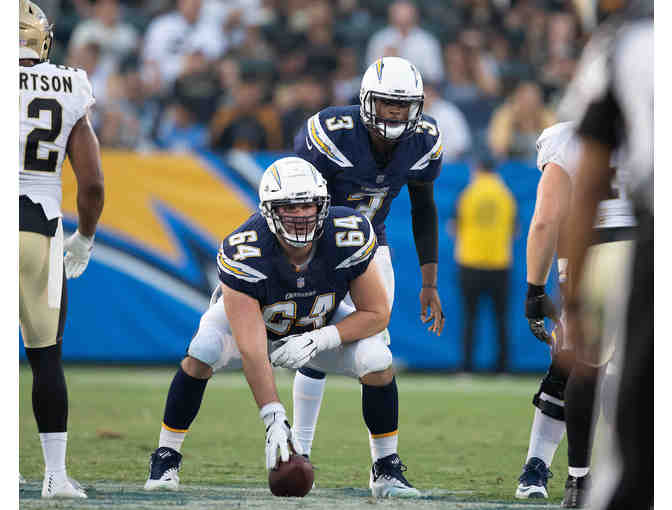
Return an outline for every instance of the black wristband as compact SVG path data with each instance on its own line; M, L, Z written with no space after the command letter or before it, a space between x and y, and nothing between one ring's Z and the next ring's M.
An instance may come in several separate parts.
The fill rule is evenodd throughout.
M527 296L528 298L532 297L536 297L545 294L545 286L543 285L536 285L529 283L528 284Z

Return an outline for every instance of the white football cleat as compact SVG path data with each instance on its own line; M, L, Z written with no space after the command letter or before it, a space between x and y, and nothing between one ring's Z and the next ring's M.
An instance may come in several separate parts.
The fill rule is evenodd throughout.
M168 490L177 491L179 487L179 478L178 474L181 463L182 455L174 449L166 447L160 447L150 456L149 476L143 488L148 491L157 490Z
M42 490L42 498L87 498L86 494L79 483L73 479L61 474L47 473L44 478Z
M369 486L374 497L379 498L393 497L406 498L416 498L421 496L421 493L408 482L402 473L407 469L397 454L392 454L376 461L373 465L371 469Z

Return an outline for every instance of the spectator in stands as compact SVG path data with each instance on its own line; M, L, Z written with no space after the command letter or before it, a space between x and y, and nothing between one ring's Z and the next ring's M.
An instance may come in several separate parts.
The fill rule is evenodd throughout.
M496 157L517 159L527 161L533 160L536 155L536 139L541 131L555 122L555 117L552 111L546 108L543 103L540 88L535 82L525 81L518 85L509 99L494 112L488 130L488 140L490 149Z
M508 331L509 275L512 262L512 245L516 222L516 204L513 195L494 169L494 160L485 151L475 166L470 183L457 200L455 233L455 255L464 302L464 318L465 322L463 338L464 359L463 370L467 372L473 371L474 333L480 296L489 296L493 299L499 350L495 368L495 372L505 372L508 367Z
M435 119L441 131L443 148L443 163L450 163L455 161L463 156L469 151L471 144L471 135L469 126L462 112L453 104L441 98L438 92L436 84L429 82L424 82L424 87L425 101L423 111Z
M101 146L140 150L149 150L153 148L154 129L157 124L160 111L158 98L151 96L140 76L138 55L132 54L123 60L120 65L119 73L111 76L108 81L108 99L101 113L102 119L99 136Z
M312 73L307 73L299 78L296 83L292 84L290 93L293 99L290 104L283 108L282 121L284 137L283 146L285 149L292 150L294 137L305 123L308 117L330 105L330 100L329 87L324 84L320 77ZM278 96L286 95L281 92ZM278 100L282 101L281 96Z
M458 41L445 44L443 53L445 61L447 78L442 91L443 98L458 105L475 102L485 97L494 97L498 92L499 84L496 76L493 72L495 67L486 63L480 48L480 39L467 35L464 39L468 44Z
M182 96L183 100L181 104L187 107L194 116L194 121L199 124L207 125L216 111L221 92L221 84L215 67L212 66L202 51L199 50L183 57L183 69L181 73L176 79L174 85L174 91Z
M201 14L201 0L177 0L177 9L168 13L156 17L147 28L143 51L143 62L150 64L151 72L158 71L161 89L165 93L170 91L176 78L183 70L185 56L200 50L208 61L214 61L224 52L226 43L223 31L220 26ZM146 79L153 80L153 76L147 76Z
M196 109L193 104L193 97L189 96L186 90L180 86L180 82L176 80L174 92L170 95L169 103L160 120L157 135L157 144L161 149L180 152L205 148L208 144L208 131L207 126L197 122Z
M464 49L466 56L466 61L472 75L483 96L494 96L498 94L500 88L497 73L497 66L495 58L491 55L487 46L487 41L485 35L481 30L474 28L468 28L459 33L459 41Z
M226 151L233 149L254 151L261 150L280 151L283 146L283 136L281 120L273 105L263 103L267 84L263 81L258 73L252 72L240 72L239 83L231 83L231 103L221 107L215 114L210 124L210 142L212 149Z
M92 42L97 43L100 47L102 60L110 59L115 71L122 60L137 49L139 42L139 35L134 27L120 19L120 9L118 0L97 0L93 7L93 17L83 21L76 26L69 43L69 48L77 47Z
M352 47L341 47L338 53L338 66L334 74L332 83L333 105L343 105L356 104L359 100L359 93L361 81L361 75L359 71L359 62L356 49Z
M104 107L107 100L107 92L108 80L113 71L109 61L105 62L101 59L101 50L99 44L95 42L89 42L80 46L72 48L67 54L66 65L77 68L81 68L86 71L89 79L96 102L91 111L91 115L90 119L93 127L97 132L100 127L101 120L100 113Z
M139 120L132 110L124 107L126 92L125 82L122 75L114 74L108 79L107 94L107 100L100 112L101 119L98 134L100 145L107 148L134 149L140 138L140 125Z
M412 2L405 0L399 0L391 4L388 11L389 26L374 34L369 41L366 52L365 67L369 65L382 56L389 55L395 55L407 59L416 66L425 80L437 82L443 80L444 74L440 43L435 36L418 26L418 12L416 7ZM390 48L395 48L397 53L390 53Z

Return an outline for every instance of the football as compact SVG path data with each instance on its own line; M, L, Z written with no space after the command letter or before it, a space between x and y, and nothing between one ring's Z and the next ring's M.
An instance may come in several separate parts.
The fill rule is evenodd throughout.
M314 474L312 465L307 459L300 455L291 454L288 462L280 462L277 467L269 471L268 483L272 494L279 497L303 497L307 495L313 486L314 478Z

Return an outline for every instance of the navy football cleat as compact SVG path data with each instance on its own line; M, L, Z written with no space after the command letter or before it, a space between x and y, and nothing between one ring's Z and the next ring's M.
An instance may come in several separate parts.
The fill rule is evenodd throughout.
M180 483L178 473L181 463L182 455L174 449L167 447L160 447L151 455L149 469L150 470L149 477L143 489L150 491L163 489L177 491Z
M562 508L584 508L587 503L592 483L592 479L590 473L585 476L581 477L568 476L565 486L565 494L562 503Z
M539 498L548 498L547 487L547 482L553 475L544 462L540 459L536 457L532 457L523 467L523 471L519 478L519 484L516 490L515 497L518 499Z
M371 468L370 481L370 488L374 497L378 498L393 497L418 497L422 494L412 486L406 479L402 473L407 469L397 454L395 453L382 458L376 461Z

